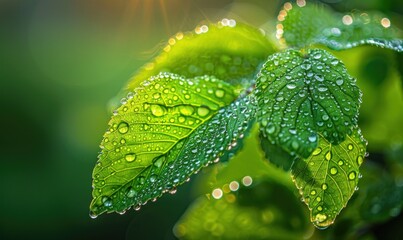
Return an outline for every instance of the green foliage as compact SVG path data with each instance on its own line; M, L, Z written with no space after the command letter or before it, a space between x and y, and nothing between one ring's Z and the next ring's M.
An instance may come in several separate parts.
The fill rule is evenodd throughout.
M403 52L403 40L397 38L399 30L390 26L390 20L379 14L375 13L366 13L356 12L344 15L334 13L326 7L322 5L313 5L309 4L304 7L294 7L288 11L286 16L282 22L284 34L283 36L288 46L302 47L314 44L322 44L332 49L341 50L352 48L361 45L372 45L384 48L388 48L399 52Z
M296 154L307 158L317 145L319 132L332 143L336 144L344 140L346 134L351 134L351 128L357 124L358 118L358 109L360 101L360 92L353 78L349 76L343 64L333 56L323 50L314 49L305 54L294 50L273 54L264 65L257 80L256 93L260 108L259 117L262 133L274 144L280 145L292 155Z
M298 189L299 189L304 201L309 207L311 214L311 221L319 228L326 227L333 223L335 218L346 204L356 189L360 175L359 171L359 167L362 163L365 156L366 142L362 137L360 131L356 130L352 135L347 137L343 142L337 145L333 145L320 135L318 147L313 152L307 159L296 159L292 169L292 176Z
M370 14L339 15L322 6L310 5L299 7L287 3L279 16L281 23L276 26L281 29L284 39L280 39L280 43L286 43L288 48L274 53L276 49L260 30L225 19L216 24L203 25L196 28L194 33L179 33L170 39L163 52L136 74L124 91L128 96L122 100L122 105L115 111L101 145L102 151L93 172L93 200L90 207L92 217L107 212L124 212L133 205L137 210L150 200L155 200L166 192L176 193L176 187L188 181L191 176L210 164L230 160L243 145L243 139L255 122L259 125L260 144L267 160L284 170L282 174L292 178L310 212L310 220L318 229L323 229L334 223L336 217L346 205L356 190L361 173L360 167L366 155L366 142L358 125L359 110L362 94L343 62L326 50L310 48L318 43L335 50L349 49L361 45L373 45L401 52L403 48L403 41L397 38L398 31L389 25L388 19ZM225 188L217 194L212 194L213 199L200 198L177 225L175 230L178 237L186 239L210 238L231 239L241 238L266 239L298 239L305 231L305 215L294 201L298 198L289 185L278 179L267 177L275 173L268 170L257 185L244 184L239 191ZM378 208L395 209L401 207L400 190L394 201ZM241 233L226 230L234 227L243 229ZM361 206L373 205L371 201ZM291 202L284 205L284 198ZM390 193L392 187L383 190ZM294 208L293 213L287 210Z
M206 75L213 75L220 79L236 84L248 84L248 80L253 78L260 63L266 59L266 57L274 51L274 47L261 31L238 22L237 24L234 20L225 19L216 24L202 25L196 28L194 32L179 33L169 39L168 43L163 50L152 62L147 64L131 79L127 88L129 91L137 86L144 80L161 72L169 72L178 74L188 77L192 77Z

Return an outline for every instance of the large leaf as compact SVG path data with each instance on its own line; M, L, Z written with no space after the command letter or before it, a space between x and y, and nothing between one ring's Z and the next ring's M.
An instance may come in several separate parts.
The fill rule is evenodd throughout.
M309 228L306 214L299 205L299 201L294 195L291 189L280 184L272 180L253 178L253 181L258 183L248 187L243 186L241 181L233 181L229 184L225 184L222 189L216 188L209 199L204 196L196 200L189 208L176 225L174 229L175 235L180 239L277 239L301 239L310 230Z
M193 32L179 33L169 39L168 44L164 47L162 52L152 62L145 65L130 81L128 87L129 90L133 89L146 79L161 72L169 72L178 74L188 77L192 77L204 75L211 75L223 80L236 84L238 84L244 81L249 85L261 62L265 60L269 54L273 53L273 44L271 44L261 31L245 24L235 22L235 20L224 19L217 24L211 24L198 26Z
M399 52L403 52L403 40L398 38L398 30L391 26L390 20L382 15L377 13L370 13L356 12L349 14L343 15L332 12L331 10L322 5L307 4L306 6L300 7L295 5L290 8L288 4L280 14L280 24L278 25L280 32L289 46L303 47L312 44L322 44L332 49L339 50L347 49L361 45L372 45L384 48L388 48Z
M90 207L93 216L112 211L122 212L134 205L138 208L149 200L157 198L163 193L175 191L176 187L188 180L190 176L205 166L228 156L226 151L233 149L249 127L250 120L254 115L254 105L248 97L242 98L225 108L221 108L234 100L233 89L227 84L210 77L202 77L189 80L170 74L164 74L152 79L143 87L137 88L133 98L119 108L119 114L113 117L110 123L111 128L105 135L102 143L103 149L93 174L93 200Z
M299 155L303 157L308 157L317 145L319 133L332 143L338 143L344 140L346 135L351 133L351 129L357 124L359 103L361 98L361 94L353 79L347 72L343 63L324 50L315 49L309 51L305 54L295 50L290 50L272 55L264 65L257 80L256 94L260 108L258 116L261 126L261 132L273 144L281 146L290 153Z
M346 205L349 200L356 189L360 176L359 167L362 163L366 152L366 142L361 135L360 130L356 130L341 143L335 146L320 135L318 146L308 159L296 159L292 167L292 176L294 181L310 211L311 215L311 220L317 228L325 228L332 224L339 213Z

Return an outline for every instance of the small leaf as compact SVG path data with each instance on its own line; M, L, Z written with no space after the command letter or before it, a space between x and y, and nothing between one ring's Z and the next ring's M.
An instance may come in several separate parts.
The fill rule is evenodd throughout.
M249 187L242 186L241 182L233 181L229 184L223 185L227 188L231 188L231 186L238 186L230 191L218 188L213 191L213 196L209 199L203 196L197 199L180 219L174 228L175 235L180 239L291 239L299 239L309 231L307 217L293 193L290 189L274 181L268 181L264 179L253 178L259 183Z
M351 133L352 127L356 126L358 117L358 110L361 99L361 94L353 79L348 73L343 63L324 50L314 49L305 54L295 50L290 50L272 55L264 65L257 79L256 95L260 109L258 113L258 118L261 124L261 132L273 144L279 145L292 154L308 157L317 145L319 133L332 143L336 144L344 140L346 135Z
M346 140L336 146L326 140L323 136L319 135L319 145L308 159L296 159L292 167L292 176L296 186L299 190L304 202L307 204L311 214L311 220L315 226L322 229L327 227L332 224L339 213L346 205L349 200L356 189L358 181L360 177L359 167L362 163L366 152L366 141L363 139L359 130L355 130L352 135L347 136Z
M134 204L137 209L148 201L156 198L167 192L175 192L177 186L187 181L191 176L203 167L228 157L249 128L254 115L254 106L249 97L241 98L225 108L218 109L229 104L234 98L232 86L210 77L203 77L187 80L176 75L169 74L159 76L153 79L143 88L138 88L133 98L119 108L119 115L114 116L110 123L111 128L105 136L102 144L104 148L93 174L94 182L93 201L90 208L94 217L104 212L123 212ZM119 127L121 120L128 124L127 133L120 134ZM113 145L122 138L126 139L124 143ZM164 108L164 115L160 117L160 108ZM128 114L124 113L124 107L129 107ZM156 100L157 93L161 94ZM154 110L153 106L159 106Z
M286 42L290 46L303 47L312 44L322 44L334 50L343 50L362 45L371 45L394 50L399 52L403 52L403 40L398 38L398 30L392 26L389 19L377 13L370 13L356 12L349 14L343 15L335 13L323 5L319 5L307 4L306 6L300 7L295 6L291 8L285 8L283 14L284 16L280 18L282 31L284 32L283 36Z
M273 46L260 30L244 24L235 22L235 20L224 19L217 24L211 24L199 26L193 32L183 33L179 33L169 39L168 43L163 49L160 55L155 58L152 62L145 65L129 82L128 89L133 89L139 85L144 80L161 72L169 72L178 74L188 77L192 77L206 75L210 75L234 84L239 84L243 82L249 85L261 62L265 60L269 54L273 53Z

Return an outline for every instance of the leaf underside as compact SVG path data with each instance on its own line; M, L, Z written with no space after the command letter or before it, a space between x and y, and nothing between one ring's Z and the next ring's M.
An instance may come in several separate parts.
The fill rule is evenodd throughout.
M93 216L106 212L123 212L135 204L137 209L148 201L156 198L167 192L174 192L177 186L188 180L190 176L209 164L217 161L228 156L227 152L236 146L239 139L242 139L248 128L254 112L254 105L248 96L231 103L235 97L231 86L212 77L202 77L191 79L187 79L171 74L163 74L146 82L146 86L137 89L131 99L120 107L117 115L113 117L110 123L111 128L105 135L102 143L103 149L93 174L93 201L90 207ZM119 131L122 123L125 127L123 133Z
M317 146L319 133L332 143L336 144L344 140L346 135L351 133L351 129L357 125L359 103L361 102L361 94L353 78L347 73L345 65L325 50L314 49L305 54L295 50L290 50L272 55L264 65L257 80L256 93L259 108L258 119L261 125L261 132L272 144L280 146L292 155L297 155L307 158Z
M307 204L311 214L311 220L317 228L325 228L332 224L339 213L345 206L355 191L360 177L359 167L362 163L365 156L366 148L366 142L362 137L360 132L357 128L351 135L347 137L344 141L337 145L332 144L320 135L318 147L314 151L307 159L300 158L295 160L292 169L292 176L296 186L299 190L304 202Z
M288 46L302 47L314 44L322 44L334 50L342 50L351 48L362 45L373 45L379 47L391 49L399 52L403 52L403 39L398 39L399 31L390 24L390 20L378 13L370 13L356 12L344 15L336 14L329 9L322 5L307 4L306 6L302 7L295 6L286 12L287 13L280 23L284 32L283 37Z

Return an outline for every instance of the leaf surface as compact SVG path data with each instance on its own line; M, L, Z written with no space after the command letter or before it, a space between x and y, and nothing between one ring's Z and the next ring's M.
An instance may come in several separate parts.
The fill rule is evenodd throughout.
M334 50L342 50L351 48L362 45L373 45L379 47L391 49L399 52L403 52L403 40L398 38L399 34L398 30L392 26L390 20L384 16L378 13L366 13L357 11L353 13L343 15L335 13L323 5L306 4L306 6L300 7L294 4L291 9L287 8L282 11L283 15L280 19L280 24L281 28L284 33L282 36L289 46L301 47L308 46L312 44L322 44Z
M317 146L319 132L331 143L338 143L344 140L345 136L351 133L351 129L357 124L359 105L361 101L361 94L353 78L347 73L345 65L325 50L313 49L304 54L295 50L290 50L272 55L264 65L257 80L256 92L259 108L258 119L261 124L261 132L271 143L283 147L287 152L307 158Z
M190 176L205 166L228 156L227 151L232 149L244 135L250 124L250 119L254 114L254 109L249 97L242 98L230 104L235 98L233 87L212 77L200 77L192 79L186 79L173 74L163 74L152 78L141 87L136 88L133 97L118 109L118 114L113 117L110 123L110 128L105 135L102 143L103 149L93 173L93 200L90 207L93 216L106 212L123 212L133 205L138 209L148 201L156 198L167 192L175 192L177 186L188 180Z
M188 77L192 77L206 75L214 76L222 80L235 84L239 84L245 81L248 86L258 69L256 68L274 51L273 46L260 30L244 24L235 22L235 20L224 19L217 24L210 24L198 26L193 32L179 33L169 39L168 44L164 47L162 52L150 63L146 64L129 82L128 89L131 90L144 80L161 72L169 72L178 74Z
M299 190L304 202L307 204L311 214L311 220L317 228L325 228L332 224L339 213L346 205L349 200L356 189L360 175L359 168L363 161L366 151L366 142L361 135L360 131L357 129L341 143L337 145L332 144L320 135L319 144L311 156L306 159L296 159L292 167L292 176L296 186Z

